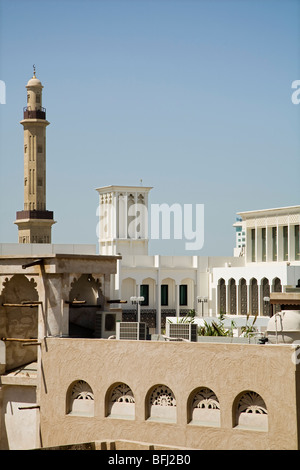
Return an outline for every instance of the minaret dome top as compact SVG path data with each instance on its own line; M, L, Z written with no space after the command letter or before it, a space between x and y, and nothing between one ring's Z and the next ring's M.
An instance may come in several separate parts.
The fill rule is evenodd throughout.
M35 66L34 64L33 69L33 76L28 82L26 86L26 88L31 87L36 87L43 88L41 81L38 78L37 80Z

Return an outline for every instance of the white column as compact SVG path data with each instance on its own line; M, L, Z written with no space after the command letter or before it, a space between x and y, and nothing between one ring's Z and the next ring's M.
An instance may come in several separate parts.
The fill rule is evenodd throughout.
M259 316L263 315L263 311L262 294L262 284L258 284L258 314Z
M230 314L230 283L229 285L227 280L227 283L225 280L226 292L226 313L229 314Z

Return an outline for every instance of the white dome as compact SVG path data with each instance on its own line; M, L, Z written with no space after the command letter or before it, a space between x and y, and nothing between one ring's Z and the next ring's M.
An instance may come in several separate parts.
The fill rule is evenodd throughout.
M31 78L28 82L26 86L27 87L40 87L41 89L42 85L41 81L34 76L34 77Z
M269 321L267 326L267 330L269 341L276 338L276 342L292 343L294 341L300 339L300 310L284 310L271 317Z

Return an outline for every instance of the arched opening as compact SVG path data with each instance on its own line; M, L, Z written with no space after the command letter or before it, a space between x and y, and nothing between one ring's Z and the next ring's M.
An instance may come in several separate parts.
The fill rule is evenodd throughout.
M83 380L79 380L72 383L68 390L67 395L66 413L71 415L90 416L88 417L94 416L94 394L92 389L88 383Z
M205 387L201 387L192 392L189 399L188 404L188 416L190 424L209 426L220 426L220 408L219 401L217 397L213 391L209 388Z
M176 422L176 400L174 395L171 389L168 386L160 384L152 388L148 395L147 404L147 410L148 420L168 422Z
M37 289L37 285L33 277L29 278L22 274L15 274L9 279L7 277L3 283L3 290L0 299L1 337L27 339L36 339L38 335L38 305L37 303L39 299ZM37 347L33 346L23 347L20 342L12 341L6 342L6 369L9 370L19 366L37 361ZM24 306L26 302L29 306Z
M235 401L234 408L234 423L235 427L247 429L267 431L268 427L268 414L266 405L264 401L261 396L257 393L253 391L245 391L240 394Z
M237 313L236 308L237 303L236 288L236 284L235 279L230 279L229 284L229 310L230 308L229 314L235 315Z
M266 298L270 299L270 288L269 281L267 278L263 278L262 281L261 285L261 289L263 304L263 315L266 316L270 316L271 314L271 308L270 301L265 301Z
M239 298L240 300L239 311L241 315L247 315L248 311L247 292L247 287L246 280L243 278L242 278L239 283Z
M101 283L99 279L95 279L92 274L82 274L78 279L74 279L71 285L71 289L69 295L69 336L76 337L93 337L95 333L96 316L97 306L99 311L104 302L104 298L101 289Z
M108 391L106 398L106 416L123 419L134 419L135 415L135 399L133 393L131 389L127 384L123 383L114 384Z
M277 277L273 279L272 286L272 292L282 292L282 287L281 280ZM279 304L275 304L271 307L273 307L273 312L274 314L280 311L281 310L281 306Z
M218 289L219 307L219 314L225 314L226 312L226 286L225 281L222 277L218 282Z
M250 314L253 315L258 315L258 287L257 280L258 279L252 278L250 282Z

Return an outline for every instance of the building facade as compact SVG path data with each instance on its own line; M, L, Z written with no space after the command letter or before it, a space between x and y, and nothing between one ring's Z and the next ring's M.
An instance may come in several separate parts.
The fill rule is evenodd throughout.
M147 322L150 328L158 333L165 324L165 317L185 315L191 310L195 310L197 316L215 316L221 313L229 315L253 315L268 318L272 313L269 300L270 292L280 292L287 286L296 286L300 277L299 234L300 214L300 206L295 206L239 213L239 220L233 225L238 230L237 245L234 249L235 256L221 257L149 255L147 238L148 212L147 199L151 188L119 186L107 186L97 190L100 198L99 213L99 253L121 254L122 258L118 263L118 271L112 282L112 297L126 301L122 306L124 319L136 320L138 307L142 320ZM132 305L130 298L144 296L144 300L139 307ZM120 221L125 222L120 231ZM123 201L125 193L127 199L125 205ZM105 209L100 207L105 203ZM140 232L133 228L138 227Z

